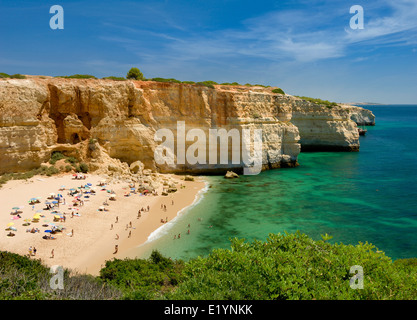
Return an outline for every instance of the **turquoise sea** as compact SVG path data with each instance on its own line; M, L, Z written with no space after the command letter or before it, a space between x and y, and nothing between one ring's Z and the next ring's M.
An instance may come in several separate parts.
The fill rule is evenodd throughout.
M167 256L185 259L207 254L214 248L228 248L232 237L263 240L271 233L299 231L319 240L321 234L327 233L333 236L332 242L355 245L359 242L370 242L393 259L417 257L417 105L379 105L363 107L372 110L376 117L376 127L365 127L368 131L366 136L360 137L360 151L356 153L300 153L299 158L300 167L267 171L255 176L242 176L236 180L227 180L222 177L207 177L210 186L199 198L196 204L182 212L175 220L153 234L152 241L145 245L143 257L147 257L152 249L157 249ZM181 232L181 239L172 239Z

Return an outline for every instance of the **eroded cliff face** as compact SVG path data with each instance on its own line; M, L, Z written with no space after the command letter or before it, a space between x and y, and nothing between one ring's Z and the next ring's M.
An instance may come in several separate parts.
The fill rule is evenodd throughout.
M154 151L161 142L155 141L155 133L160 129L170 129L176 138L178 121L183 121L187 132L192 129L201 129L208 137L208 130L214 128L230 130L262 129L262 169L297 165L297 157L300 151L300 145L318 145L339 146L346 150L359 148L356 124L350 119L349 112L336 108L332 110L308 103L291 96L273 94L270 89L255 87L218 86L214 89L196 85L142 81L87 80L50 78L0 80L0 172L26 171L48 161L53 151L59 151L89 163L91 170L101 170L107 168L128 170L128 165L139 160L148 168L162 172L216 172L241 168L243 163L231 164L194 165L188 164L162 165L155 162ZM185 141L186 149L195 141ZM229 153L231 160L231 147Z
M359 151L359 134L357 129L357 125L351 118L351 108L347 108L343 106L323 106L299 99L293 99L291 103L292 105L292 123L298 127L301 139L299 140L303 151Z

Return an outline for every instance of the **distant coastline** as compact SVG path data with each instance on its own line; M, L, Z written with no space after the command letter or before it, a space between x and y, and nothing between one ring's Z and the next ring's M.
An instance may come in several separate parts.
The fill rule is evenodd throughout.
M365 105L387 105L387 104L372 102L351 102L347 103L343 103L345 104L354 106Z

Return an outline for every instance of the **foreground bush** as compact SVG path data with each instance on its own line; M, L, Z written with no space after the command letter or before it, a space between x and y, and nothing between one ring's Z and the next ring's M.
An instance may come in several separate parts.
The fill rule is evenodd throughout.
M64 270L64 289L51 289L50 284L50 280L53 275L49 273L49 268L43 266L39 260L34 259L7 252L0 252L0 300L33 300L38 299L59 300L63 299L70 300L90 300L119 299L121 296L121 291L108 284L103 283L100 279L92 276L84 275L71 275L68 270Z
M124 292L124 299L152 299L156 297L160 297L165 292L171 289L178 284L183 266L183 261L175 261L169 258L164 257L157 251L153 251L149 259L127 259L123 260L115 259L111 261L107 261L105 267L100 272L100 278L106 282L120 289Z
M153 251L149 259L131 259L107 261L99 277L72 275L66 270L65 275L65 290L53 290L49 288L50 271L36 260L5 252L0 252L0 299L124 299L223 300L288 300L334 299L341 300L359 299L364 300L379 300L390 299L405 300L417 298L417 259L401 259L394 262L382 252L369 243L359 243L358 245L330 244L327 234L321 241L316 241L301 233L293 234L270 234L266 241L254 241L249 243L242 239L233 239L231 249L215 249L206 257L198 257L185 262L164 257L157 251ZM350 273L351 266L361 266L363 270L363 289L352 289L350 281L354 275Z
M271 234L266 242L258 241L247 243L242 240L234 239L230 250L216 249L207 257L190 260L186 265L184 271L184 280L176 290L166 296L170 299L261 299L265 300L274 299L367 299L381 300L386 299L417 299L417 289L416 262L393 263L383 252L377 251L373 245L360 243L356 246L340 244L331 244L324 241L315 241L303 234ZM364 272L364 289L352 289L349 282L354 274L350 274L350 267L360 265Z

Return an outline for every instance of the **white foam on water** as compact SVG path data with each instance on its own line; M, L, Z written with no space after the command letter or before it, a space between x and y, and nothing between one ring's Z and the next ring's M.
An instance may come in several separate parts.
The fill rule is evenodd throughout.
M204 194L208 191L209 187L209 183L205 180L205 185L196 195L192 204L178 211L177 216L173 219L152 232L148 237L146 242L140 245L141 246L149 243L156 240L165 235L168 234L169 230L175 225L176 221L182 217L184 213L185 213L189 210L197 205L204 198Z

